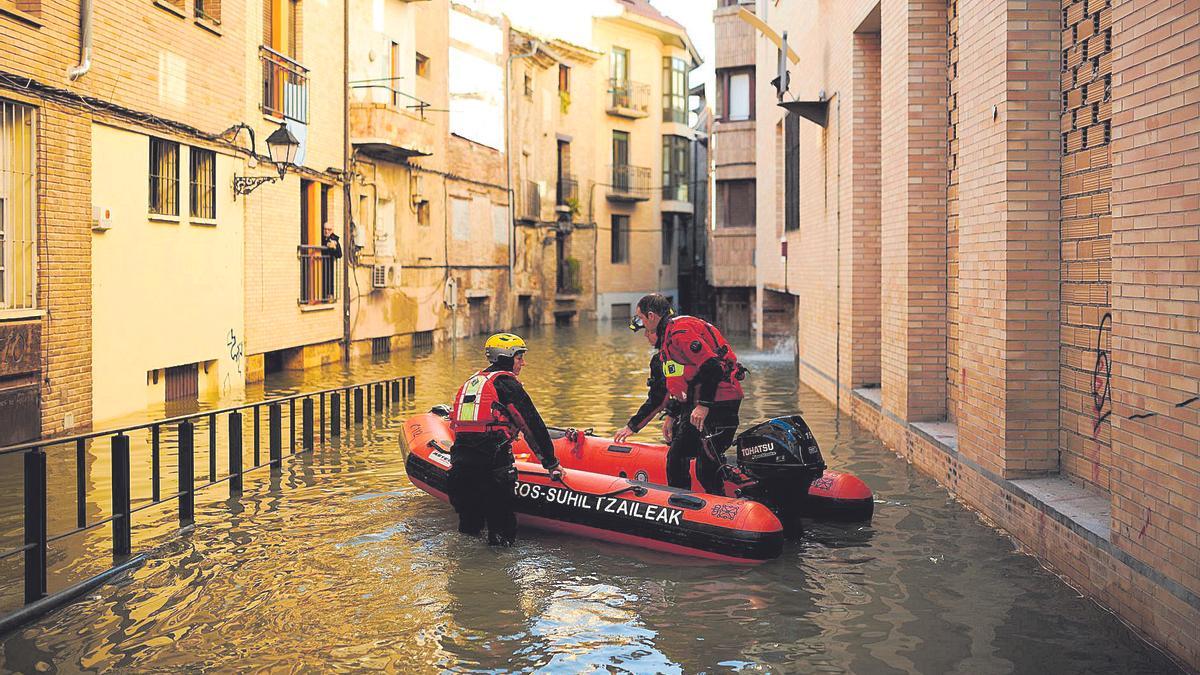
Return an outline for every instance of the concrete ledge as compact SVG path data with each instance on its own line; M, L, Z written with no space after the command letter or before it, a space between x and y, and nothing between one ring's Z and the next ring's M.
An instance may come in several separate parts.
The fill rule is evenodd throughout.
M1027 500L1039 502L1049 512L1054 512L1090 532L1100 539L1109 540L1109 525L1111 517L1111 505L1109 500L1061 477L1049 477L1047 478L1023 479L1008 481L1019 491L1023 491Z

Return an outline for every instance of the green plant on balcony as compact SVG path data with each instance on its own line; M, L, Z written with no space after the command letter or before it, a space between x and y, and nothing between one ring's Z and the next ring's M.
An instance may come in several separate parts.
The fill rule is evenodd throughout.
M576 197L567 197L564 201L564 205L568 207L570 215L573 217L579 215L581 210L579 199Z
M559 93L560 103L560 107L561 113L566 114L568 111L571 102L571 98L569 92L560 90Z

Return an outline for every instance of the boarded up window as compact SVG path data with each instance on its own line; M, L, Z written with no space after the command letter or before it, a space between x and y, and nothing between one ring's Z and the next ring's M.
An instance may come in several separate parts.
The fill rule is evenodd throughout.
M744 227L754 227L756 223L755 180L731 180L717 182L717 226L721 228Z
M460 198L451 198L452 236L458 240L466 240L470 238L470 204L468 200Z
M509 241L509 228L508 207L503 205L498 205L492 204L492 214L493 234L495 243L500 244L507 244Z

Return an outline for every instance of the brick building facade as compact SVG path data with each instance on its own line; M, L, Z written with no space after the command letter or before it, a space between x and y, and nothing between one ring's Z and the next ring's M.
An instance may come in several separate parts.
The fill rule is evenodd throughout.
M794 324L801 378L1069 579L1192 667L1200 667L1200 539L1200 400L1199 204L1200 139L1200 1L1014 0L866 0L834 3L756 3L757 17L787 38L798 59L782 108L768 80L777 74L777 47L756 35L757 282L761 306L771 290L781 291L797 309Z

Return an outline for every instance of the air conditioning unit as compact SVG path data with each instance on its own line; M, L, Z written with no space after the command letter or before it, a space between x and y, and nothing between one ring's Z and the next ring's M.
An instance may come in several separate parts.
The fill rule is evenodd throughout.
M388 288L388 277L389 265L383 264L375 264L372 268L372 287L376 289Z

